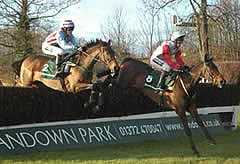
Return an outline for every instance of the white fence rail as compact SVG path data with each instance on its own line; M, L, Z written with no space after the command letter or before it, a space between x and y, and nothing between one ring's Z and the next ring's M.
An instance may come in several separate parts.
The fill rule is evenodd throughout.
M118 120L125 120L144 119L170 117L174 117L178 115L175 112L171 111L168 112L159 112L146 114L130 115L131 116L113 117L101 118L93 119L79 120L67 121L62 121L46 123L22 124L24 125L9 126L1 127L0 126L0 130L11 129L21 128L38 127L50 126L59 125L78 124L104 122ZM240 106L220 106L218 107L210 107L198 108L198 113L204 115L218 113L232 112L233 113L232 117L232 121L230 123L230 127L231 125L233 129L236 129L238 124L238 112L240 112ZM187 115L189 115L188 112Z

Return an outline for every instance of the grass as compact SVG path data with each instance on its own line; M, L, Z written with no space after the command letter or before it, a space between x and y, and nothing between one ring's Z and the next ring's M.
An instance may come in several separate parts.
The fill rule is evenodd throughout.
M212 146L208 144L206 139L202 136L194 137L194 141L196 144L198 149L202 156L203 157L198 158L193 155L188 142L185 137L180 137L172 139L166 139L147 141L140 143L121 144L111 145L99 146L88 148L74 149L61 151L49 152L44 152L8 155L0 156L0 163L11 164L9 163L29 164L33 163L35 164L39 163L58 164L69 164L67 163L75 164L79 163L90 164L108 164L112 163L117 164L138 164L136 163L145 164L159 163L166 164L213 164L240 164L240 129L230 132L223 133L213 137L217 140L217 145ZM240 125L240 121L239 120L238 125ZM239 119L240 120L240 112L239 114Z

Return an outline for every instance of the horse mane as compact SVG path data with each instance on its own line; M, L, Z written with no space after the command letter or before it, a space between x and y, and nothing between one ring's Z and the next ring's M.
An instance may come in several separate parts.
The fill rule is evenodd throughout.
M95 39L97 40L91 40L84 45L85 48L89 48L97 45L101 43L103 46L106 46L107 44L108 43L100 39Z

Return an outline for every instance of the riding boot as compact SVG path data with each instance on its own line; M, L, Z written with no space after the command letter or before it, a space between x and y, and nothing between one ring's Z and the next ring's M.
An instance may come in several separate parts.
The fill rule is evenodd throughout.
M55 76L59 75L59 73L60 75L62 71L59 57L58 55L56 58L56 71Z

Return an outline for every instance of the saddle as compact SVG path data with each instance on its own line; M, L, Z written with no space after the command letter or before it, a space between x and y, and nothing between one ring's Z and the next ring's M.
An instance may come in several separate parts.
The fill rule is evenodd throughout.
M156 91L171 91L173 88L175 84L176 78L179 73L172 71L174 72L165 73L162 78L161 75L163 73L153 70L147 74L147 75L145 79L144 86L145 87L152 89Z

